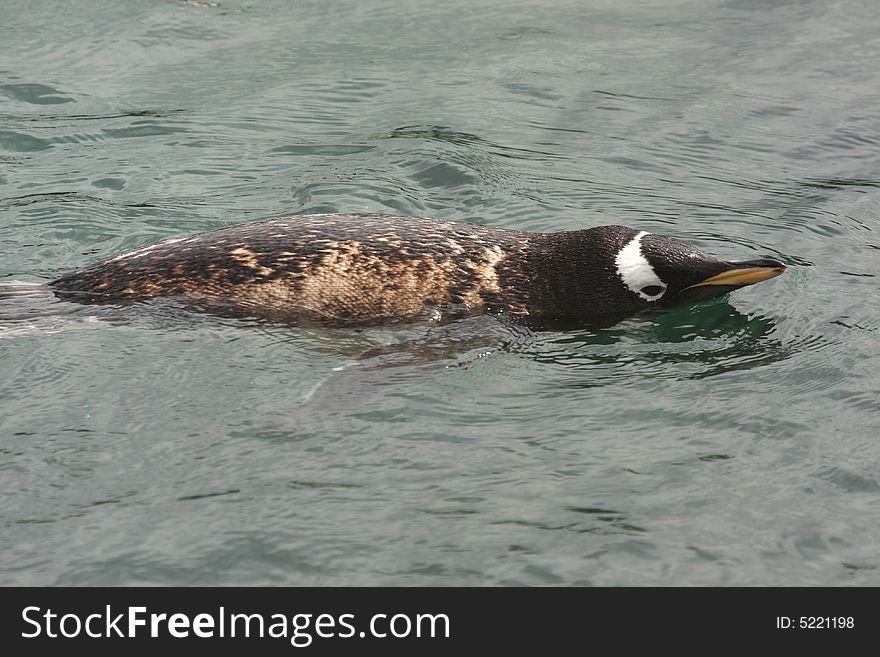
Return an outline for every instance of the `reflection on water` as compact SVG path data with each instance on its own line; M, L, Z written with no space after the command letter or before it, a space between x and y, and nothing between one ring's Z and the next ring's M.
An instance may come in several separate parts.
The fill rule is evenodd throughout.
M529 360L543 366L558 366L566 371L564 388L587 388L611 385L624 387L630 382L642 383L645 377L699 379L737 370L758 368L789 358L799 347L773 339L774 323L765 317L745 315L723 298L708 302L616 322L613 326L578 327L567 330L537 331L526 326L489 317L463 319L445 325L415 326L394 332L371 329L352 331L305 331L309 341L324 353L348 359L313 386L299 405L284 411L282 424L295 433L312 424L367 407L382 391L442 375L443 369L479 367L482 360L505 353ZM292 339L302 344L302 334Z
M652 376L669 377L704 378L735 369L748 369L765 365L787 358L796 349L773 338L774 322L768 318L739 312L725 297L702 303L681 307L622 321L615 326L588 331L569 331L530 343L514 342L510 347L513 352L532 358L537 362L561 365L574 371L581 369L589 370L593 376L582 384L586 386L604 385L608 382L596 367L604 364L609 371L608 376L618 377L625 368L641 367ZM665 363L672 367L656 367ZM687 364L695 367L676 367Z

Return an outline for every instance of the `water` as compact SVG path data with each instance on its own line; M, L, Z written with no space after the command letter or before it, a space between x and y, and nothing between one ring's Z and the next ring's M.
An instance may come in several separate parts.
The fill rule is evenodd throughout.
M362 331L299 329L196 315L159 303L120 312L16 297L0 305L0 584L743 585L880 585L880 413L878 263L880 252L880 10L873 1L654 1L638 5L604 1L205 2L133 1L108 3L0 2L0 282L40 281L111 254L159 239L277 215L321 211L404 213L548 231L617 222L684 239L722 258L776 257L792 266L785 276L712 302L628 320L610 328L534 331L486 319Z

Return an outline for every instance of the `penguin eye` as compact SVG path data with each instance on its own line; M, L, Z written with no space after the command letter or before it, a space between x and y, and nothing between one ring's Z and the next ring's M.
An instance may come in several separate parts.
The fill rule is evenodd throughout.
M643 295L650 297L658 296L664 292L665 288L661 286L657 285L647 285L649 286L642 287L640 291Z

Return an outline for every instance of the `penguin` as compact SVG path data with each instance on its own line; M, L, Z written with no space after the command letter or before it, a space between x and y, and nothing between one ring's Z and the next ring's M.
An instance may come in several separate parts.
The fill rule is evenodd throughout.
M528 232L493 226L425 218L368 214L311 214L249 222L189 236L176 237L117 255L61 276L48 283L56 296L85 303L126 303L167 297L179 299L198 309L297 324L338 326L448 319L484 313L536 320L585 320L634 314L640 311L711 298L785 273L786 265L773 259L726 261L705 254L685 242L620 225L605 225L582 230L555 232Z

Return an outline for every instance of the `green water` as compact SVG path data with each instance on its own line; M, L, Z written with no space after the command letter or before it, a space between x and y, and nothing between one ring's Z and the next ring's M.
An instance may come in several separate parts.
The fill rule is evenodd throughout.
M102 257L164 238L277 215L323 211L402 213L487 223L525 230L564 230L615 222L684 239L720 258L775 257L792 266L785 276L712 302L628 320L616 326L535 332L483 317L453 323L364 330L308 330L196 315L160 303L109 312L62 302L4 299L0 313L0 584L743 585L880 585L880 309L877 278L880 265L880 8L870 0L819 1L486 1L130 2L0 2L0 282L44 280Z

